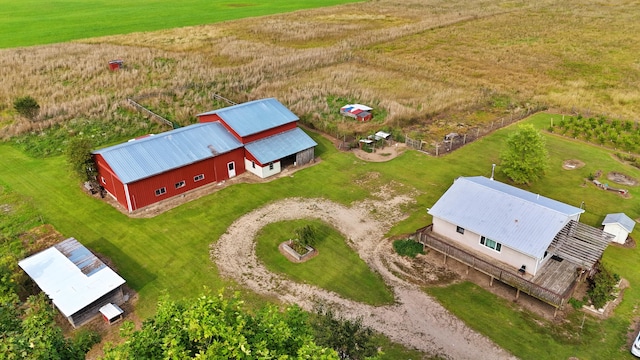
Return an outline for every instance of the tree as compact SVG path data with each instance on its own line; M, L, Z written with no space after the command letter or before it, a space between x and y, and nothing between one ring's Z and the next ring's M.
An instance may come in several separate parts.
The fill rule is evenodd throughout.
M373 331L369 328L362 325L362 319L350 320L336 316L331 309L321 304L316 307L315 315L312 321L312 326L315 333L315 338L318 345L328 347L336 350L340 359L351 359L356 360L375 359L378 352L377 347L373 341Z
M242 308L242 302L236 295L227 300L220 292L216 297L209 294L201 295L197 299L180 302L171 301L165 296L159 302L156 315L144 321L141 329L133 332L133 324L127 321L120 332L127 340L116 346L110 345L105 346L105 359L143 359L190 358L199 357L207 359L292 359L296 358L315 359L339 359L333 350L319 346L314 342L306 314L298 306L291 306L280 312L275 306L267 306L252 314Z
M530 124L520 125L518 131L510 135L507 140L507 147L500 156L502 172L513 181L518 184L529 184L540 179L548 167L548 154L544 137Z
M94 159L92 155L93 144L90 140L85 138L75 137L69 143L67 147L67 160L77 175L84 181L94 181L96 177L97 173Z
M21 115L33 121L38 114L40 109L40 106L35 99L30 96L25 96L16 99L13 104L16 111Z

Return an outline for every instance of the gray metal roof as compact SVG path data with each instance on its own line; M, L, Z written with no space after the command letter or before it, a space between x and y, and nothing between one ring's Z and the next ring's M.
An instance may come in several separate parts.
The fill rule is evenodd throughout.
M602 223L602 225L614 224L618 224L625 229L628 233L632 232L635 226L635 221L623 213L615 213L613 214L607 214L605 218Z
M240 142L218 122L210 122L191 125L178 129L94 151L93 153L102 155L121 181L125 183L131 183L158 174L212 157L242 147Z
M291 130L275 135L252 142L245 145L245 149L251 153L261 164L266 164L310 148L318 144L300 128L296 128Z
M248 102L196 115L198 116L216 114L221 118L241 137L259 133L266 130L299 120L299 118L286 107L277 100L273 98L268 98Z
M47 295L64 315L69 317L111 291L124 284L125 280L107 266L74 238L70 238L56 245L22 260L18 264L36 283Z
M483 177L459 177L428 212L433 216L444 220L494 240L517 251L540 259L556 235L573 216L583 213L583 209L572 206Z

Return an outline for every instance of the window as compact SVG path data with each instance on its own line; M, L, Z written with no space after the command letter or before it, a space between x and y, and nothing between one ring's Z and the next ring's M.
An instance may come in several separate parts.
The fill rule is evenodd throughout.
M256 166L254 161L250 162L252 163L252 168L255 168Z
M273 163L270 163L269 166L269 170L273 170L274 168L274 167Z
M155 195L158 196L159 196L166 193L166 188L164 187L156 190L155 191Z
M457 233L464 234L465 229L459 226L457 226L456 231Z
M204 179L204 174L201 174L194 176L194 182L196 182Z
M184 181L180 181L175 184L175 188L177 189L181 188L185 186L185 181L183 180Z
M106 179L103 177L101 177L101 180L102 184L106 184Z
M480 244L499 252L501 251L501 244L491 239L482 236L480 240Z

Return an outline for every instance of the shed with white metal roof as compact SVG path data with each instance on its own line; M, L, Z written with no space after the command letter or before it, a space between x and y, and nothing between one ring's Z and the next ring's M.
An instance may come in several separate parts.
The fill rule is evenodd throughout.
M612 240L617 243L624 244L627 238L631 232L633 232L636 222L625 214L623 213L614 213L612 214L607 214L604 219L602 223L604 227L603 231L604 231L615 236L616 237Z
M108 303L121 304L125 301L122 288L126 281L105 264L74 238L69 238L41 252L35 254L20 261L19 265L49 298L74 327L80 326L99 314L99 309Z

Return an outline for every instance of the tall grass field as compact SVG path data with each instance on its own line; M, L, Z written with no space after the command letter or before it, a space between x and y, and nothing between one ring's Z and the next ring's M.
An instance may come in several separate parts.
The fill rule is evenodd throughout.
M111 1L103 0L49 1L37 0L0 0L0 48L6 48L55 43L106 35L123 34L213 23L243 18L267 15L352 2L348 0L253 0L249 1L209 0L183 0L179 1L157 0L126 1L118 0Z

